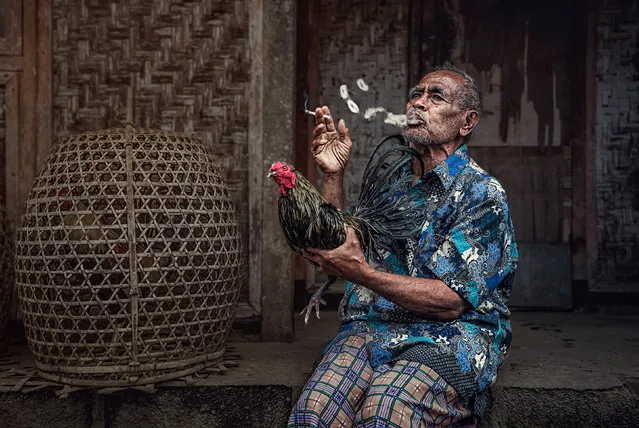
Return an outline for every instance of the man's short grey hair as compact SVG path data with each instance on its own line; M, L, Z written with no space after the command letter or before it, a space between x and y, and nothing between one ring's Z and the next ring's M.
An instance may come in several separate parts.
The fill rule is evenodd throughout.
M475 80L466 72L456 67L447 61L443 65L435 67L432 71L449 71L458 74L464 78L464 84L460 91L458 98L458 103L462 111L475 110L480 113L482 105L481 93Z

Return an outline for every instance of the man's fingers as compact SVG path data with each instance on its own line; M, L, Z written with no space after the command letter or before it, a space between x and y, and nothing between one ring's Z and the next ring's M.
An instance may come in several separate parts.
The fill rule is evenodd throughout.
M354 228L349 226L345 226L346 238L345 242L355 240L359 242L359 240L356 233Z
M319 124L324 124L324 116L323 109L318 107L318 108L315 109L315 122L316 126L321 125Z
M335 125L331 115L330 116L330 111L328 107L323 105L322 110L322 111L324 115L324 123L326 124L326 128L328 132L336 131L335 130Z
M345 121L341 118L338 124L338 132L341 140L345 140L346 139L350 140L349 130L346 126Z
M326 125L322 123L315 127L313 133L315 137L316 137L326 132Z

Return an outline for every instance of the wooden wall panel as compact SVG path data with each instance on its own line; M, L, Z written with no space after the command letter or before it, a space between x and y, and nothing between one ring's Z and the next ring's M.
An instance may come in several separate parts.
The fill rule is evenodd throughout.
M0 86L0 167L3 171L6 170L6 113L5 115L6 107L6 96L5 94L6 90L4 86ZM6 206L5 186L6 178L6 174L0 174L0 204Z
M22 32L23 28L22 11L22 4L23 0L3 0L2 8L2 16L0 16L0 55L15 56L21 56L23 45Z
M0 130L2 163L0 164L4 172L0 189L2 196L1 204L7 208L7 217L11 226L14 226L19 214L19 207L17 202L19 198L18 173L20 132L19 127L20 120L19 99L19 75L15 72L0 72L0 87L2 102L0 109Z
M3 177L2 188L2 203L6 205L8 221L11 232L17 223L36 172L38 159L37 153L39 145L46 151L51 137L50 119L51 115L51 102L46 89L49 85L50 33L48 24L51 0L7 0L2 3L3 10L0 19L2 26L0 33L0 87L3 92L2 115L4 119L2 153L4 158L2 164ZM10 318L20 318L17 304L17 294L14 289Z
M238 211L245 249L248 245L248 90L250 69L248 35L249 18L247 4L244 0L225 1L219 0L178 1L174 0L53 0L53 126L55 136L101 128L124 125L127 88L133 75L135 86L136 123L148 127L195 134L205 142L221 166Z
M438 7L438 12L431 26L434 47L422 56L421 66L437 64L448 60L475 77L483 96L483 107L479 124L475 130L469 145L471 152L481 166L501 181L507 192L520 251L520 263L511 301L511 305L533 307L569 307L571 303L570 239L572 215L571 206L571 145L573 134L572 63L573 31L583 35L583 29L574 26L572 2L554 2L550 0L527 0L518 2L457 0L434 0ZM541 286L538 281L546 276L548 280Z
M567 161L561 148L543 151L536 148L500 147L480 147L471 145L468 150L472 157L488 172L498 179L506 191L518 243L541 243L545 244L566 243L568 238L564 232L563 218L569 213L569 208L564 206L564 201L569 198L569 190L563 186L562 174L567 167Z

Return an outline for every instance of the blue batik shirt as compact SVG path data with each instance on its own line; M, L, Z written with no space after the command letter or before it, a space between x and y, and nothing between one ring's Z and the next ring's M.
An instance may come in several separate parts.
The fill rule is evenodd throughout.
M480 413L485 406L475 403L478 396L495 381L498 367L505 357L511 341L510 311L507 306L514 274L517 266L518 254L505 192L499 182L485 171L468 155L467 148L463 145L443 162L425 174L409 191L423 205L424 218L421 233L407 244L407 251L401 259L391 254L387 258L392 272L403 275L441 280L467 302L468 308L459 319L446 322L432 321L414 314L362 286L348 283L341 310L342 324L337 338L353 333L364 334L367 338L370 362L374 366L401 359L423 362L435 370L456 389L464 399Z

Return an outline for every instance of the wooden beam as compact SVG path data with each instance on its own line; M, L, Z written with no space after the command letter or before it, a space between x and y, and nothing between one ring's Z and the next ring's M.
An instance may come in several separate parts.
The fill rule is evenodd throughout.
M37 0L23 0L23 59L24 69L21 80L21 92L20 114L21 136L19 154L19 209L22 210L36 172L37 148L37 132L38 120L36 107L37 103L37 25Z
M263 233L263 182L264 178L263 165L263 149L264 145L262 113L263 109L263 29L262 25L263 5L262 0L249 0L249 48L251 55L250 83L248 97L249 101L249 126L248 133L249 183L248 189L249 203L249 285L249 304L257 313L261 313L262 273Z
M296 0L273 0L262 4L262 100L261 112L262 127L263 163L256 173L265 175L272 163L279 160L292 161L294 157L294 131L296 32ZM263 239L262 262L262 339L270 341L292 341L293 335L293 257L282 233L278 218L277 205L278 192L271 182L264 182L262 186L262 227L261 234Z
M587 280L588 274L587 262L586 231L587 222L586 197L587 191L585 178L587 143L586 139L587 129L586 108L588 92L586 80L587 68L587 47L588 33L591 29L587 26L588 18L588 12L586 8L574 7L575 15L572 33L573 37L571 49L572 55L570 62L573 67L571 71L572 75L571 101L573 113L571 127L571 207L572 211L571 220L571 250L572 280Z
M311 102L308 109L313 110L323 101L319 99L320 87L320 75L319 66L321 59L321 40L317 37L309 37L308 48L305 56L306 62L307 88ZM301 144L306 144L307 149L306 154L306 163L305 167L307 179L314 185L318 186L318 179L317 168L310 149L313 138L313 130L315 126L315 121L308 115L305 120L307 136ZM307 9L308 15L306 18L307 32L306 34L315 35L319 34L319 28L320 2L309 0ZM315 292L316 273L316 269L314 265L301 258L305 271L305 290ZM301 38L303 33L299 33L298 40ZM297 15L302 18L302 14Z
M420 14L420 25L418 34L417 46L419 53L418 62L414 63L417 67L415 81L409 83L408 88L413 87L434 65L439 65L440 55L440 45L442 45L440 30L441 25L438 19L441 19L440 11L441 7L441 0L421 0L420 10L415 12Z
M409 26L408 55L407 61L408 67L407 79L408 79L406 88L411 88L421 79L421 55L422 35L422 26L423 11L425 0L410 0L410 4L409 8L410 12Z
M52 36L52 0L38 0L37 27L37 80L37 138L36 161L36 172L41 167L51 145L52 139Z
M313 61L310 57L310 45L316 37L301 37L297 37L296 49L297 53L295 91L296 96L295 105L295 124L294 165L298 171L308 178L309 163L308 159L311 155L309 140L309 122L312 122L312 118L304 113L304 93L308 94L309 89L308 74L309 64ZM314 34L309 27L310 10L311 5L309 0L297 0L297 35ZM311 278L308 273L306 260L295 253L294 258L294 273L295 287L303 287ZM314 109L314 105L308 108ZM317 101L315 97L311 100Z

